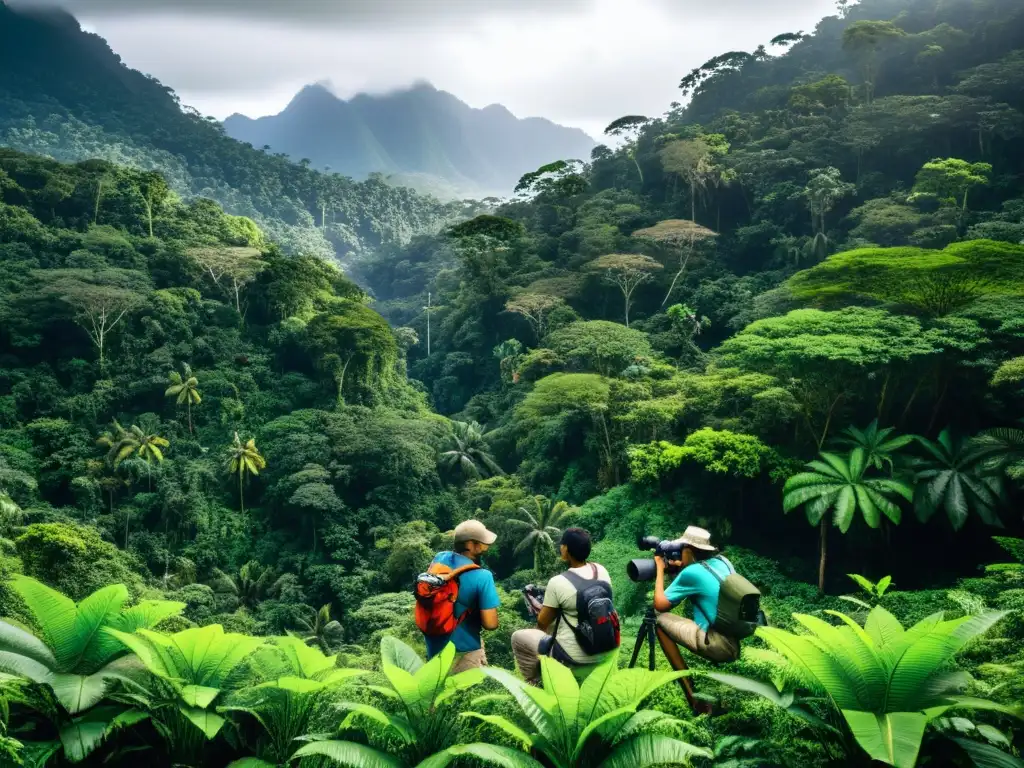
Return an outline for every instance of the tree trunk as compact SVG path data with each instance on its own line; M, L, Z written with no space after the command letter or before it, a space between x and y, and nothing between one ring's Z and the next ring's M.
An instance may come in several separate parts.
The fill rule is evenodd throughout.
M187 411L189 431L193 435L193 425L191 417L191 400L189 395L187 398Z
M696 185L695 180L691 180L691 221L696 222L695 210L696 206L696 193L695 189Z
M101 178L98 182L95 203L93 224L98 224L98 219L103 186L103 179Z
M244 516L244 502L243 479L243 474L240 468L239 473L239 480L240 502L240 511Z
M822 518L820 524L820 549L819 578L818 587L820 595L824 595L825 576L827 556L827 532L828 518L826 513Z
M130 515L130 511L126 513L125 545L125 550L127 550L129 541L129 533Z

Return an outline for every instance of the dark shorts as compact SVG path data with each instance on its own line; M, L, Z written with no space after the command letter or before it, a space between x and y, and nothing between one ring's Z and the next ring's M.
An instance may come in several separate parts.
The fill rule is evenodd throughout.
M538 656L542 656L547 655L562 664L569 667L582 666L571 659L568 655L555 640L553 636L549 635L541 641L538 647Z

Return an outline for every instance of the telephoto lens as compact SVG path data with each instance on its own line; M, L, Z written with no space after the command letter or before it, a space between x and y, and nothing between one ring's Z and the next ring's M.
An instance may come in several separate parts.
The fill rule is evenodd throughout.
M643 558L631 560L627 565L627 576L634 582L645 582L654 580L656 576L656 565L653 559Z

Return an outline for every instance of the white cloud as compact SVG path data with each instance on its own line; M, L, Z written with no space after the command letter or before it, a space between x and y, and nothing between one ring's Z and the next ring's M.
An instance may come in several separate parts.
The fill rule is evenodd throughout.
M819 18L832 11L833 0L582 0L544 4L557 11L539 12L540 0L519 4L510 12L512 0L483 6L463 0L440 0L429 17L417 12L395 18L396 8L412 9L411 0L372 0L328 6L316 0L291 0L299 23L283 26L272 5L213 0L219 14L187 13L188 2L158 1L161 11L123 13L109 13L118 0L66 0L95 10L79 15L106 38L129 65L152 74L180 93L183 101L220 118L237 111L254 116L280 111L299 88L311 82L328 80L343 98L361 91L386 91L423 78L478 108L498 101L520 117L539 116L582 128L597 138L607 123L624 114L660 115L678 95L677 82L689 70L725 50L750 50L781 32L812 29ZM339 8L362 7L361 22L351 25ZM314 8L323 8L321 25L307 23ZM244 5L254 12L227 15L227 10ZM429 5L416 0L417 9Z

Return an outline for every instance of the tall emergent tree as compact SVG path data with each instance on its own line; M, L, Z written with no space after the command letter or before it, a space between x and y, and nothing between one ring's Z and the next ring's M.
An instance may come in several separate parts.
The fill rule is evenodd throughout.
M165 396L175 398L178 405L185 404L187 408L187 413L189 432L193 434L193 426L191 414L191 408L193 404L201 404L201 396L198 390L198 380L193 374L188 363L183 363L184 376L173 370L169 375L170 385L165 392Z
M564 300L558 297L539 293L522 293L506 301L505 310L521 315L528 321L533 329L538 341L545 335L547 319L550 312L564 305Z
M228 469L229 473L238 475L240 500L240 510L244 515L244 480L247 474L258 475L260 470L265 468L267 464L265 459L259 452L255 444L255 440L250 438L246 443L242 443L237 432L234 432L234 443L228 448Z
M641 184L644 180L641 168L636 158L636 140L643 128L651 122L650 118L640 115L627 115L615 120L605 128L604 134L608 136L625 137L627 154L633 161L637 169Z
M854 192L856 188L854 184L842 181L840 170L833 167L811 170L804 192L811 215L812 227L812 234L826 234L826 214L832 210L840 199Z
M690 220L671 219L661 221L653 226L634 231L632 237L652 242L671 250L678 257L678 268L661 304L663 308L671 296L679 279L683 274L698 245L717 237L717 233Z
M85 331L97 349L101 373L105 371L105 350L109 335L130 313L142 304L149 284L139 271L112 268L92 269L69 269L36 270L32 275L42 284L36 298L56 299L70 310L70 318Z
M676 174L690 186L691 220L696 221L696 203L699 195L703 194L714 172L714 166L712 149L705 139L699 138L672 141L661 150L660 157L663 169L668 173Z
M233 303L238 314L243 317L242 297L245 287L253 282L266 265L260 258L261 253L260 249L249 247L221 247L192 248L188 253L206 272L219 290Z
M639 285L652 279L653 273L664 267L651 257L633 254L609 254L600 257L587 265L588 269L595 271L602 271L607 282L618 287L624 298L624 304L625 326L629 328L629 314L632 303L633 294Z
M972 163L956 158L936 159L924 164L917 173L911 199L924 195L933 196L939 200L959 207L959 220L961 224L966 211L969 191L972 187L987 185L992 171L991 163Z
M846 28L843 35L843 49L859 59L862 69L864 84L865 101L870 104L873 99L875 83L879 66L879 54L888 44L899 38L906 36L906 32L889 21L864 20L855 22Z

